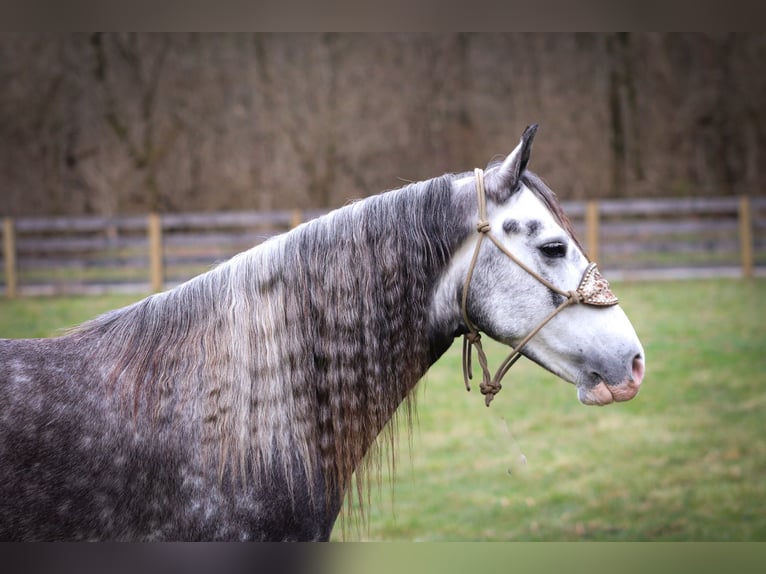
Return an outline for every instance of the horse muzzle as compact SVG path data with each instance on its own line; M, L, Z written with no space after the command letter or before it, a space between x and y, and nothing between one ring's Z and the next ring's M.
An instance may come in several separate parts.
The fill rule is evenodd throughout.
M581 404L603 406L615 402L622 402L630 400L638 394L645 372L645 364L643 358L637 354L632 360L630 376L614 385L597 376L596 383L592 385L584 384L577 385L578 398Z

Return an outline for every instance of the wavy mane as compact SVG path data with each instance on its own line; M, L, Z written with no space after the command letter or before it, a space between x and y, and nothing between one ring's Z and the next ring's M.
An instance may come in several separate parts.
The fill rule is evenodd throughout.
M370 466L380 478L381 457L376 438L385 427L382 442L394 443L395 424L389 424L401 402L408 427L412 424L412 390L432 361L430 343L425 333L432 288L465 233L451 203L451 176L447 175L356 202L245 252L185 284L84 324L72 334L99 342L93 358L115 366L108 374L111 389L135 418L157 424L192 412L202 455L222 476L262 479L274 464L280 464L292 492L294 470L305 474L310 485L322 484L330 497L355 490L360 501ZM349 483L356 469L356 488Z

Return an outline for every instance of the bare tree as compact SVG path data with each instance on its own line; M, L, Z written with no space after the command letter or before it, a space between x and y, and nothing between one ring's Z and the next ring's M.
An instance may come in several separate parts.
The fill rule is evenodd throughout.
M407 34L0 34L0 210L4 213L113 213L178 210L260 209L330 206L445 171L466 170L510 151L522 129L531 121L542 124L533 165L565 199L608 196L762 193L766 155L766 76L763 72L766 44L765 34Z
M168 35L113 34L106 36L99 33L91 37L95 63L93 69L96 84L103 96L103 107L104 119L141 178L145 204L153 211L161 211L166 208L168 199L161 189L158 176L160 166L176 142L180 126L172 114L165 123L157 116L159 92L170 43ZM112 71L113 67L122 67L121 71ZM124 96L132 91L130 99Z

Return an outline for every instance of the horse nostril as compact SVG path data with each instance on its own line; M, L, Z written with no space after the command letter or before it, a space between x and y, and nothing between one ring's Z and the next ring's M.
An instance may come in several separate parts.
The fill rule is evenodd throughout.
M633 359L632 366L632 374L634 383L640 385L644 377L645 371L645 365L641 355L637 354Z

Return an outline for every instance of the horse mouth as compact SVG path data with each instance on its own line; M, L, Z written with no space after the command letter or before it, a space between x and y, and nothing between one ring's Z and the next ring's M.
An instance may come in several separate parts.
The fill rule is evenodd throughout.
M582 383L577 385L578 399L582 404L602 406L617 402L622 402L630 400L638 394L645 372L645 364L642 356L638 353L633 359L630 365L630 374L626 379L617 384L609 384L597 373L592 373L595 377L595 384Z
M579 401L583 404L588 405L604 406L616 402L622 402L630 400L638 394L641 385L631 380L616 386L609 385L603 381L599 381L595 386L579 386L577 389Z

